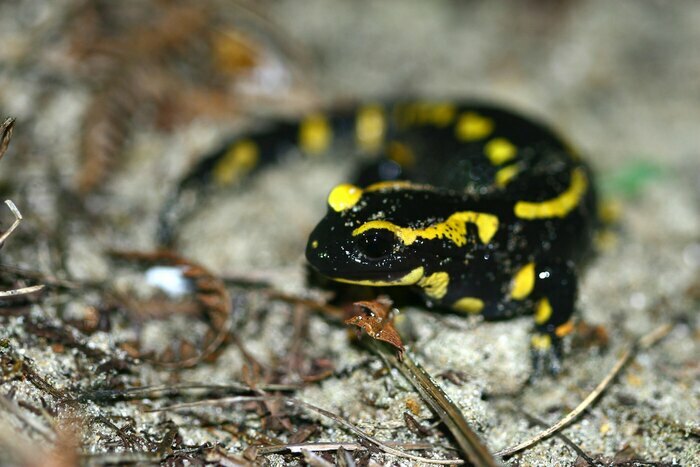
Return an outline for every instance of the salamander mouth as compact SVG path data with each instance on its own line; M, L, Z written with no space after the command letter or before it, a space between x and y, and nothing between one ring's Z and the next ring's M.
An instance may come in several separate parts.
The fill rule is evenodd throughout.
M424 268L421 266L407 271L391 271L393 272L377 271L367 272L363 274L346 274L341 277L334 276L333 274L327 274L331 279L340 282L368 286L403 286L416 284L424 275Z

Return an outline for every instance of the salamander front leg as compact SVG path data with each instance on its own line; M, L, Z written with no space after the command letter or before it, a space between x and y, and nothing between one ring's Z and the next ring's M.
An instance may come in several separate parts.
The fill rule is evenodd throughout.
M533 376L538 376L545 372L556 374L561 370L562 340L573 328L571 318L574 310L577 293L577 282L573 263L542 264L537 268L535 288L533 296L538 297L535 302L535 311L534 315L535 327L531 340L531 352L533 364Z

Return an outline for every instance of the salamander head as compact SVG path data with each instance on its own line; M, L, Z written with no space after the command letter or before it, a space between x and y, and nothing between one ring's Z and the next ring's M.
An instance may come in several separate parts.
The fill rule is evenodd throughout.
M402 243L400 237L394 232L385 228L376 228L387 222L387 210L392 209L387 203L395 203L397 191L387 192L369 189L364 190L353 185L344 184L334 187L328 198L328 212L310 235L306 251L306 256L311 265L325 275L335 280L366 285L409 285L415 283L423 277L423 268L419 257L412 253L413 248ZM390 202L388 196L393 196Z
M335 280L357 284L378 286L415 284L423 277L429 264L434 264L445 251L457 247L448 239L439 235L427 236L425 226L429 226L436 221L436 197L444 198L431 187L403 182L382 182L363 189L347 184L339 185L332 190L328 198L328 212L310 235L306 251L306 256L311 265L323 274Z

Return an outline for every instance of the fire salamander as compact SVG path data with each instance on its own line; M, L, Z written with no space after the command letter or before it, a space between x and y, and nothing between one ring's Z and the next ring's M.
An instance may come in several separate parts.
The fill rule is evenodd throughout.
M183 193L208 182L226 186L290 148L298 148L307 155L323 155L341 135L352 135L359 152L376 156L359 168L352 183L338 185L329 192L327 214L311 233L306 250L307 261L320 272L337 281L372 286L410 286L419 289L429 307L442 307L469 314L479 314L490 321L530 312L535 316L531 346L535 373L560 370L560 340L571 331L577 288L577 270L589 253L596 222L597 207L591 171L570 146L544 125L511 111L482 103L400 102L389 105L367 104L351 112L338 112L329 117L316 113L296 122L277 122L265 130L239 138L202 162L184 181L161 218L161 237L167 242Z

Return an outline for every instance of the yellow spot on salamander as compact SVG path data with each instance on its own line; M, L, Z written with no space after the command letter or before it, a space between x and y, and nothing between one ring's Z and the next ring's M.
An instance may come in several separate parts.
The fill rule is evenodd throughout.
M421 266L414 269L405 275L395 280L353 280L341 278L333 278L333 280L344 283L368 286L398 286L413 285L420 281L424 274L424 268Z
M536 324L540 325L544 324L549 321L552 315L553 310L549 301L547 298L542 298L538 303L535 311L534 320Z
M471 223L477 225L478 235L483 244L488 244L498 230L499 222L497 215L468 211L454 213L443 222L436 223L421 229L406 227L401 227L388 221L378 220L367 222L353 231L352 235L357 236L370 229L382 229L391 231L399 238L404 245L410 245L420 238L427 239L444 238L448 239L458 246L464 246L467 242L467 234L466 223Z
M313 242L312 240L311 247L314 249L318 248L319 244L317 240L314 240Z
M451 124L454 119L456 111L455 106L449 103L432 102L418 102L399 105L395 108L395 118L400 126L422 126L433 125L439 127L443 127Z
M449 274L446 272L437 272L427 276L425 276L416 283L422 288L427 296L437 300L441 299L445 296L449 282Z
M388 146L387 151L387 155L389 159L395 162L400 166L405 168L415 165L415 156L412 150L406 145L402 143L396 141L392 141Z
M307 117L301 124L299 130L299 145L304 151L311 155L319 155L326 151L330 145L332 138L332 130L327 120L321 114L314 114Z
M551 337L547 334L536 334L531 337L531 345L534 349L541 350L546 350L550 349L552 344Z
M517 153L517 148L511 142L504 138L494 138L487 143L484 148L485 153L493 165L500 165L514 158Z
M481 312L484 307L484 302L480 299L472 297L463 297L456 301L452 306L453 309L464 312L473 314Z
M333 188L328 197L328 203L331 208L337 212L340 212L351 208L356 205L362 196L363 190L355 185L349 184L341 184Z
M455 129L457 138L463 141L475 141L480 140L488 136L492 133L494 126L493 121L489 118L483 116L475 112L465 112L460 116Z
M535 280L535 264L532 261L521 268L512 279L510 297L516 300L523 300L530 294L534 286Z
M430 105L429 116L430 114L429 121L436 126L441 127L447 126L453 121L456 111L454 105L447 103L435 103Z
M367 105L358 111L356 123L356 138L359 148L366 152L375 152L380 149L384 140L386 129L386 123L383 109L378 105Z
M618 200L606 199L601 201L598 205L598 217L601 222L608 225L614 224L619 221L623 211L623 206Z
M214 181L217 185L224 186L229 185L237 181L253 169L258 162L259 157L257 145L251 140L241 140L233 145L216 164L213 170L212 174Z
M570 186L560 195L550 200L539 202L531 202L521 201L516 204L514 210L517 217L525 219L539 219L557 217L563 217L577 207L586 192L588 184L588 179L583 169L577 168L572 171Z
M495 182L496 186L503 188L515 177L516 177L519 171L519 167L518 164L512 164L498 170L495 175Z
M557 337L563 337L569 334L573 331L574 327L573 321L571 320L570 320L565 323L555 328L555 333Z

